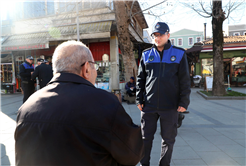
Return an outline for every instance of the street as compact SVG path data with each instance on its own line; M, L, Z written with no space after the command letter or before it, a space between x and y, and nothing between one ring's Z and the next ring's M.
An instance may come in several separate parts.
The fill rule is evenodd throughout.
M175 145L171 165L174 166L188 166L192 165L197 166L206 166L219 165L224 166L226 165L235 166L239 165L244 166L246 157L245 152L245 116L246 100L206 100L196 92L199 88L192 88L191 101L188 111L191 113L185 115L185 119L183 120L183 124L178 130L178 134ZM1 95L0 129L1 159L1 165L15 165L14 135L16 115L15 113L21 105L23 96L20 92L16 94L7 94ZM151 159L151 166L155 166L158 165L160 154L161 137L160 134L160 125L158 124L157 130L153 144ZM128 104L124 102L122 104L127 112L133 119L134 123L140 125L140 113L135 104ZM245 93L246 89L245 87L235 87L233 90Z

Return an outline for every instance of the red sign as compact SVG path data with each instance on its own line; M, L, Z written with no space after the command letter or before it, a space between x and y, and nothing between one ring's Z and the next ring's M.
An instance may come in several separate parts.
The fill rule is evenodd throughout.
M2 49L6 51L13 50L18 50L33 49L39 49L37 48L42 49L46 48L45 45L46 44L37 44L39 45L35 45L23 46L16 46L6 47L2 47L5 49Z

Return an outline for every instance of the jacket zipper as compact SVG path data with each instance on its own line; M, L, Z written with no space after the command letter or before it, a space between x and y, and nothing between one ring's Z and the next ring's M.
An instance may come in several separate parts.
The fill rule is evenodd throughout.
M162 72L161 68L162 64L161 66L162 62L162 59L158 51L156 52L159 54L160 60L160 67L159 72L158 85L158 98L157 109L159 109L159 93L160 93L159 91L160 87L159 89L160 82L161 70ZM164 49L163 51L163 57L164 55Z

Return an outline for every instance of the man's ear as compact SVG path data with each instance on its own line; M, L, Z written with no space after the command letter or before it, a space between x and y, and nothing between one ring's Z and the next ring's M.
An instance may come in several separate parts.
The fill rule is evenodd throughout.
M170 38L170 33L168 33L168 38Z
M81 76L87 80L89 79L90 71L90 69L89 65L90 65L87 61L81 68Z

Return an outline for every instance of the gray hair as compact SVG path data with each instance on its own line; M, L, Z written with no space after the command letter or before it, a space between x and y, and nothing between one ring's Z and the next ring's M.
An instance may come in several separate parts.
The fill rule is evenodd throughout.
M93 59L91 52L88 47L81 42L75 41L66 41L68 42L64 42L61 44L56 48L52 58L53 68L54 74L61 72L65 72L77 74L80 74L81 69L81 65L87 61L92 61Z

